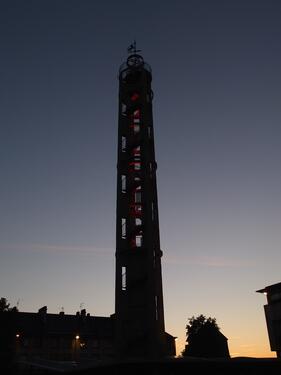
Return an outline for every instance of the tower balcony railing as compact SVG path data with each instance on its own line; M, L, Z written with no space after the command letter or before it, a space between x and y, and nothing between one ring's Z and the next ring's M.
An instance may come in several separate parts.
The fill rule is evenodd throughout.
M149 64L145 62L143 62L143 64L137 67L134 67L128 66L127 62L125 62L120 66L119 71L119 77L121 74L121 78L124 79L127 75L127 74L133 70L138 70L143 68L144 69L151 74L152 74L152 70Z

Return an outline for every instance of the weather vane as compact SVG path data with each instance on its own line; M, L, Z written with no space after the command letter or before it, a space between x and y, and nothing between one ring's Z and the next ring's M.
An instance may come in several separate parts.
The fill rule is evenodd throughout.
M133 54L131 53L136 54L137 52L141 52L141 50L138 50L136 47L136 42L134 39L134 42L127 48L127 52L130 54Z

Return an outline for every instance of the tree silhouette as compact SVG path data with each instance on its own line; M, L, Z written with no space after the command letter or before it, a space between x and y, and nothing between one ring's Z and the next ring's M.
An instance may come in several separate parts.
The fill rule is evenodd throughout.
M8 302L6 298L2 297L0 299L0 313L5 312L17 312L18 310L16 306L15 306L11 308L10 309L10 304Z
M2 297L1 299L0 297L0 312L4 312L9 311L9 307L10 305L7 301L7 299Z
M229 357L229 353L227 343L227 338L221 333L218 325L215 318L208 317L207 319L203 314L196 317L192 316L192 317L188 319L188 323L186 326L186 340L187 344L182 354L183 356L204 357Z
M16 321L16 317L18 313L17 306L11 307L6 298L1 297L0 300L0 325L1 329L0 342L0 373L10 374L15 374L15 353Z
M193 336L197 334L200 329L206 324L208 323L209 324L218 330L219 330L219 328L216 322L216 319L211 317L207 318L203 315L202 314L196 317L192 316L192 317L188 319L189 322L186 326L187 333L186 331L187 340L186 341L188 342L192 340Z

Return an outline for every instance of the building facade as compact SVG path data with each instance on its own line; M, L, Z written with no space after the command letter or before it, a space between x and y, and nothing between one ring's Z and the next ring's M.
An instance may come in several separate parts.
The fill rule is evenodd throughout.
M266 321L269 339L271 350L276 352L278 358L281 358L281 283L277 283L256 291L259 293L263 293L267 298L267 303L264 307Z
M62 312L58 314L51 314L47 313L47 307L43 306L37 313L27 312L0 313L0 319L1 327L5 328L5 321L8 325L6 335L11 343L11 351L21 360L29 360L37 358L60 361L73 361L78 362L89 359L94 360L108 360L114 358L114 319L111 317L99 317L87 315L85 308L75 315L69 315Z

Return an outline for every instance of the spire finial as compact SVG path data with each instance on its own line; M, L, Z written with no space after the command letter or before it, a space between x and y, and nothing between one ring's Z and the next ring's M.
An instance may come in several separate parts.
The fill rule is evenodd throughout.
M137 52L141 52L141 50L138 50L136 47L136 40L134 40L134 42L127 48L127 52L130 54L136 54Z

